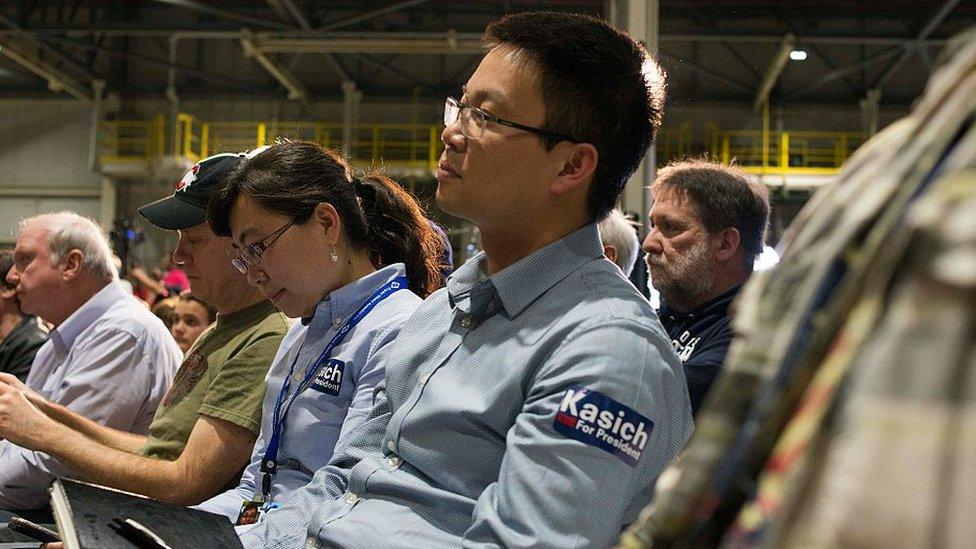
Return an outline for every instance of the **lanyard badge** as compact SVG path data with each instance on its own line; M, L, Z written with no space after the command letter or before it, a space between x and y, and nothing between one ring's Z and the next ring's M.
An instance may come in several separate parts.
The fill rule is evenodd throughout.
M261 515L265 512L271 509L277 508L278 504L269 501L265 502L259 496L254 499L243 501L242 506L234 526L243 526L257 523Z
M273 505L271 495L272 480L278 469L277 455L284 432L284 423L293 402L312 382L323 365L327 363L333 351L345 338L350 331L364 319L375 306L397 291L408 289L408 281L406 277L398 276L375 291L336 333L317 358L308 369L293 395L288 399L292 376L301 351L296 354L277 398L274 410L272 434L267 445L260 467L262 475L261 496L244 502L239 520L243 519L246 510L256 521L265 506ZM257 511L257 515L247 509L250 503Z

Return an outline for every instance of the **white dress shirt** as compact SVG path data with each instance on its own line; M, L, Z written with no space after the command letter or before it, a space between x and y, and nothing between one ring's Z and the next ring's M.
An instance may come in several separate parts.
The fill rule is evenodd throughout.
M103 288L50 333L49 339L37 352L26 384L47 398L99 423L120 430L141 434L146 433L158 405L170 385L182 358L182 352L162 322L132 296L117 280ZM0 509L32 509L42 507L48 500L47 487L55 477L71 473L49 455L16 446L6 441L0 441Z

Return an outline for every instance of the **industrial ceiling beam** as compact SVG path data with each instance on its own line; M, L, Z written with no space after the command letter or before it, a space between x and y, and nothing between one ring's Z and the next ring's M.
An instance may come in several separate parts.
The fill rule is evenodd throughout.
M482 54L481 35L474 33L461 34L451 31L442 34L432 33L351 33L347 36L336 36L328 38L278 38L268 34L256 34L254 39L255 47L263 53L355 53L380 54Z
M670 55L662 51L657 54L662 59L667 59L697 73L711 78L726 84L741 91L748 92L752 92L753 88L751 85L738 81L692 62L675 56Z
M284 30L289 30L295 28L290 25L283 24L273 21L241 14L227 10L213 7L191 0L153 0L156 2L179 7L198 12L216 16L222 18L248 24Z
M245 56L249 57L254 59L288 91L288 98L292 100L307 101L309 98L308 90L302 84L288 69L277 64L255 46L253 36L246 28L242 33L241 42Z
M305 16L295 5L291 0L266 0L269 5L276 14L283 19L288 20L293 20L301 28L305 30L311 29L311 25Z
M92 35L142 37L168 37L175 33L190 35L196 34L201 39L213 38L238 37L240 32L236 30L215 31L211 29L199 28L195 30L183 28L162 29L110 27L37 27L28 31L20 29L8 29L0 30L0 36L27 34L35 34L39 35L56 34L65 36L84 37ZM920 44L927 47L938 47L946 45L947 39L932 39L916 40L904 37L889 37L797 35L797 39L806 44L884 46L901 46L907 44ZM778 43L782 40L782 35L682 34L659 34L659 41L671 43L714 42L743 43ZM318 33L286 27L280 31L254 32L257 37L267 36L275 38L336 38L336 32ZM368 33L342 33L352 38L359 36L369 39L374 35L405 35L426 33ZM458 33L461 37L472 35L480 37L479 33Z
M795 45L795 36L792 34L787 34L782 39L779 47L772 61L766 71L756 96L753 107L756 111L768 102L769 96L785 66Z
M904 50L897 60L890 64L882 73L871 87L873 89L880 89L887 81L900 67L906 59L910 56L912 52L926 46L924 43L928 37L958 4L960 0L947 0L941 7L929 20L919 33L914 40L901 44Z
M0 40L0 54L4 55L33 73L46 80L51 91L59 92L63 91L73 97L84 102L92 102L92 96L85 86L74 78L40 58L35 53L22 48L8 40Z
M405 0L386 7L374 10L355 16L350 17L327 23L317 30L328 31L347 26L405 9L414 6L428 2L430 0Z
M840 67L830 72L815 83L806 86L801 90L787 98L791 100L802 95L812 92L833 81L855 72L883 62L895 56L902 48L894 46L868 57L857 63L844 67Z

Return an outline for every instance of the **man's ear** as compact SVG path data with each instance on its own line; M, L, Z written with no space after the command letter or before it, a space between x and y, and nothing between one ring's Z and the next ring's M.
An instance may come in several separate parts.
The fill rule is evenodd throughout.
M83 269L84 255L79 249L72 249L62 256L60 263L62 274L62 279L66 281L70 281L78 278L81 274Z
M617 251L614 245L604 245L604 254L611 262L616 263L617 257Z
M556 179L550 189L553 194L560 195L585 186L590 183L598 163L598 152L594 145L587 143L577 143L563 142L556 147L571 145L571 150Z
M718 237L718 248L716 251L716 260L723 262L729 261L737 255L740 249L741 241L741 237L737 228L730 227L720 231L716 236Z

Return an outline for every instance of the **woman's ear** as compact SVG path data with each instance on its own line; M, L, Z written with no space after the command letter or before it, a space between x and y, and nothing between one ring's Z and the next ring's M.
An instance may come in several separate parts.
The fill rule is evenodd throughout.
M329 202L322 202L317 204L313 212L312 221L319 226L329 242L334 244L338 238L338 234L341 226L341 219L336 209Z

